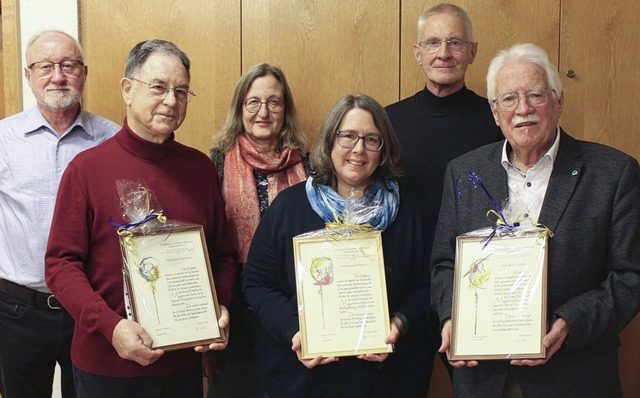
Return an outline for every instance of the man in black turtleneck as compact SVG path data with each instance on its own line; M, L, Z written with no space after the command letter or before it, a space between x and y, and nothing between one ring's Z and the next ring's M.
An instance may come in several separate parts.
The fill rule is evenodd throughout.
M423 68L426 78L425 88L411 97L390 105L386 109L402 147L405 170L404 185L419 194L430 218L427 222L433 233L440 206L445 168L449 161L475 148L500 140L503 136L494 119L487 99L476 94L465 86L464 78L467 68L475 59L478 44L474 42L471 19L465 10L455 5L444 3L430 8L421 15L418 22L418 43L414 45L414 55L417 62ZM434 312L433 317L433 329L427 335L434 347L434 356L440 341L438 321ZM444 356L443 361L451 374L451 368Z
M386 109L402 146L405 170L405 185L422 196L425 205L433 215L434 223L439 211L445 167L450 160L480 146L502 139L502 135L492 115L487 99L476 94L465 86L464 78L467 68L475 59L478 44L474 42L471 19L464 9L447 3L434 6L423 13L418 22L418 43L414 45L414 53L417 63L422 66L426 76L425 88L411 97L390 105Z

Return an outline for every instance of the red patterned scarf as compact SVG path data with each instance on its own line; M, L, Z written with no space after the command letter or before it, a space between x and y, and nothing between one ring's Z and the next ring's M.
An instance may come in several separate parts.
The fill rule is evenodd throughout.
M258 193L253 170L267 174L268 184L268 203L270 204L279 192L299 182L306 180L307 176L298 150L285 149L276 157L261 155L243 134L225 155L223 188L225 199L225 205L226 215L233 234L233 239L237 253L237 261L243 267L247 260L247 256L250 244L256 229L260 221L260 214Z

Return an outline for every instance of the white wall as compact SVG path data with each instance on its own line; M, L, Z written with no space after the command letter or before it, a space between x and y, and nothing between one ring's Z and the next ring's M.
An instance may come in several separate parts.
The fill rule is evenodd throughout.
M78 7L77 0L20 0L19 4L20 36L22 65L24 69L27 65L24 55L29 39L35 34L43 30L50 29L55 29L63 31L78 39L79 28L78 13ZM26 80L23 73L22 80L23 104L23 109L27 109L35 106L36 101Z

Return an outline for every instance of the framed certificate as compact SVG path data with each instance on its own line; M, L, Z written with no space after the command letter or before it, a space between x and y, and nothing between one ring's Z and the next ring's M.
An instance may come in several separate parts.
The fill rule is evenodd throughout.
M152 234L139 234L135 233L120 237L126 292L125 297L129 297L131 319L139 323L153 338L153 348L161 348L165 350L174 350L226 340L225 332L217 326L220 313L206 243L202 226L193 224L171 223Z
M450 360L526 359L545 358L546 352L542 339L546 333L547 235L545 231L535 230L500 236L496 234L487 242L488 236L467 235L457 237L456 248Z
M390 322L387 299L381 236L380 231L358 232L339 232L324 230L324 233L299 236L293 239L295 262L295 271L303 358L339 356L350 356L371 353L388 353L393 351L392 345L383 342L390 333Z

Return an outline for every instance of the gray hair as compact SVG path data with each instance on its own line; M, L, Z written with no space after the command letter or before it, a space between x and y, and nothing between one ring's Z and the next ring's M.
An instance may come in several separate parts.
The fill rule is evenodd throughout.
M313 171L314 183L335 187L337 180L331 158L331 154L336 137L336 132L346 113L355 108L363 109L371 114L374 124L381 133L384 143L381 149L379 165L371 178L385 185L386 180L398 180L403 174L401 163L402 163L401 147L385 110L379 103L369 96L362 94L344 96L334 105L325 118L316 141L314 149L311 153L310 158L311 167Z
M156 39L152 39L138 43L129 52L126 63L125 72L125 77L129 79L136 78L140 70L150 56L158 51L179 58L186 70L188 79L190 80L190 61L187 55L174 44L168 41Z
M547 53L541 48L529 42L524 44L517 44L507 49L501 50L493 59L490 63L486 79L487 81L487 97L491 103L497 97L496 86L497 75L503 67L510 63L518 61L533 64L538 66L544 70L548 85L555 91L558 98L562 95L562 84L557 69L550 63Z
M284 148L299 149L302 153L306 152L307 143L306 137L301 128L292 93L283 72L279 67L266 63L261 63L253 66L244 73L239 80L234 91L224 124L220 130L212 136L213 146L227 152L235 142L238 137L244 133L243 116L243 101L252 84L256 79L267 76L274 76L282 87L285 105L284 110L285 114L282 129L279 133L279 137L276 151L281 152Z
M442 3L432 7L427 10L419 17L417 26L418 30L418 43L424 39L422 36L425 23L428 18L435 15L446 14L452 15L460 19L464 25L467 37L462 39L474 42L473 29L472 20L466 11L462 8L456 5L448 3Z
M77 39L73 37L67 33L60 30L55 30L51 29L49 30L45 30L38 33L32 36L28 42L25 53L25 60L30 64L29 55L32 47L36 41L45 36L52 34L57 34L65 36L69 38L75 45L80 55L80 61L84 61L83 55L83 51L81 46Z

